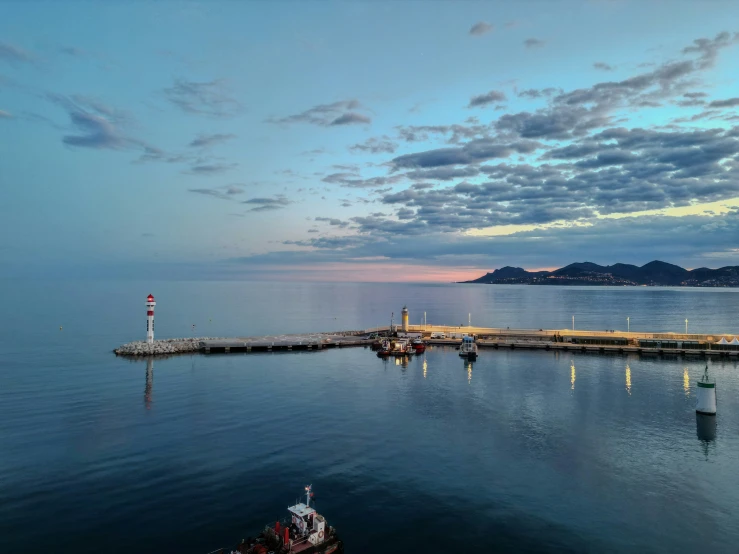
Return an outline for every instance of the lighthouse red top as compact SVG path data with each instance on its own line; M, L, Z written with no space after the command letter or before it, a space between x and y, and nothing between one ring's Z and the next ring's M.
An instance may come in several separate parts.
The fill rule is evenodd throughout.
M150 302L154 301L154 299L153 295L149 294L147 298L147 301Z

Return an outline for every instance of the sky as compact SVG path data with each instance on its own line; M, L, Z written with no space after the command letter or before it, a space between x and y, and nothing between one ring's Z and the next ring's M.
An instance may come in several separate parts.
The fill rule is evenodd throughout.
M559 0L491 1L212 1L0 2L0 272L17 277L44 275L137 278L376 281L449 281L473 278L499 267L552 268L575 262L643 264L658 259L691 268L739 265L739 3L732 1Z

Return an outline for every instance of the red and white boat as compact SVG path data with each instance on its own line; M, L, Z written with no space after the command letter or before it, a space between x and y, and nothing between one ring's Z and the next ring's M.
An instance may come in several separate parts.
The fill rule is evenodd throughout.
M288 507L289 517L272 525L267 525L257 537L243 539L241 543L232 549L219 549L208 554L344 554L344 548L343 543L339 538L334 528L328 525L324 517L318 513L310 504L313 495L311 485L305 487L306 495L305 503L299 502L292 506Z
M414 349L416 354L420 354L424 352L425 352L426 345L425 344L423 340L419 338L418 338L414 340L413 339L412 345L413 349Z

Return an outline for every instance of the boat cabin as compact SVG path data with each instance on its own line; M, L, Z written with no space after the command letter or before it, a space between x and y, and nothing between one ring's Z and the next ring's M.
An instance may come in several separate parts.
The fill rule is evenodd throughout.
M309 505L310 499L310 489L307 488L306 503L300 502L293 506L288 507L291 517L291 522L295 529L298 536L307 538L307 542L314 545L320 544L326 535L326 520Z

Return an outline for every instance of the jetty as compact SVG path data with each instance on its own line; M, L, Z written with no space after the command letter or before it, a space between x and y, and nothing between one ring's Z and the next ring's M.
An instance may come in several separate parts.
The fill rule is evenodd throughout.
M221 338L212 337L161 339L151 341L135 341L122 345L114 350L115 355L134 357L167 356L175 354L197 353L264 352L302 350L314 351L338 347L365 346L373 343L366 331L345 331L318 333L273 335L253 337Z
M218 338L208 337L156 340L151 343L137 341L123 345L114 351L118 356L153 356L192 353L212 354L293 351L320 351L333 348L368 346L379 336L395 334L421 336L427 344L457 347L461 344L464 336L473 336L479 348L508 349L526 349L602 353L631 353L653 355L677 355L687 357L739 358L739 334L693 334L629 332L614 330L520 329L433 325L405 325L401 326L383 326L361 330L318 333L272 335L255 337Z

